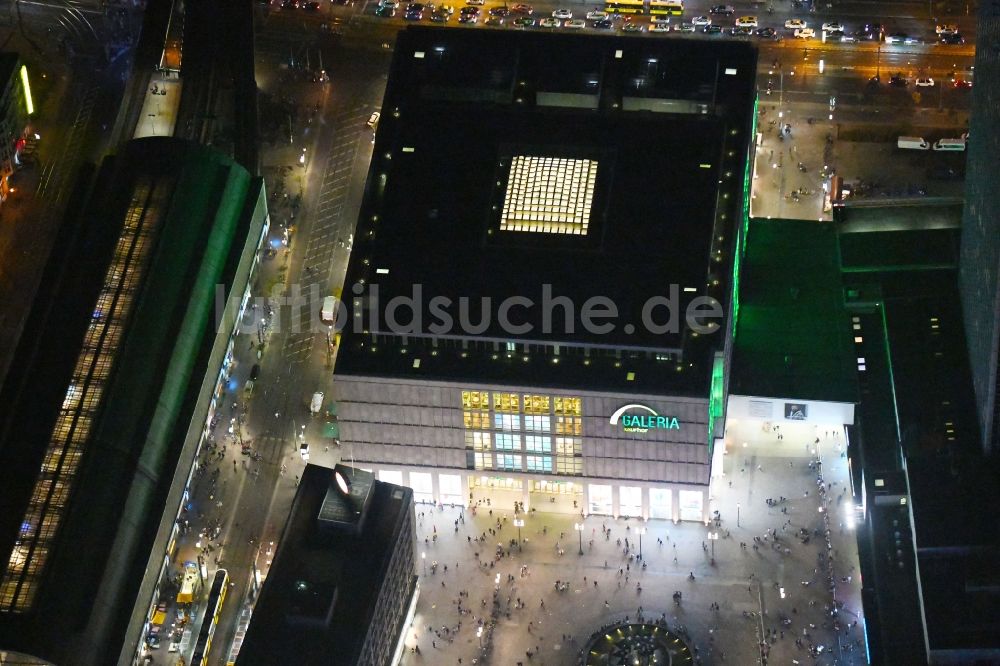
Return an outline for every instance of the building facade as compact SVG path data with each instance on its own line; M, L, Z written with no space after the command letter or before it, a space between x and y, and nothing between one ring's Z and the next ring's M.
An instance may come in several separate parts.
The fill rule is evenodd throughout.
M358 465L373 470L381 480L411 487L416 501L464 505L489 498L491 505L513 510L514 504L567 512L676 520L704 520L708 509L707 490L712 454L709 426L709 399L660 396L626 393L566 392L544 387L418 381L372 377L340 376L334 386L342 444Z
M416 501L489 506L673 520L706 521L712 465L719 458L737 301L740 257L744 251L754 119L756 53L748 44L668 43L609 37L493 32L473 35L462 31L408 28L398 40L347 276L333 391L342 452L383 480L412 487Z
M993 169L1000 146L1000 6L982 2L978 7L975 67L976 76L970 120L970 137L967 150L966 200L962 224L959 279L964 321L984 451L995 453L1000 449L1000 414L998 360L1000 352L1000 198Z
M290 513L251 616L242 648L228 660L242 666L269 666L276 663L329 664L340 666L391 666L399 661L418 595L415 569L415 511L411 490L376 480L375 476L360 469L339 465L332 469L309 464L303 472Z

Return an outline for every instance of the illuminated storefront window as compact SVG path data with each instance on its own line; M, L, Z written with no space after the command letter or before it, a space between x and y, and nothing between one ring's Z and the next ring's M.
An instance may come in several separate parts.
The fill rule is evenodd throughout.
M553 469L552 462L552 458L549 456L527 455L526 458L526 468L528 472L535 472L552 473Z
M466 410L463 414L464 427L467 429L487 429L490 427L489 410Z
M468 451L470 469L498 469L548 474L582 475L582 399L578 397L560 397L502 392L462 391L462 398L465 444ZM525 456L522 464L522 456L513 454L522 450L535 455Z
M525 426L525 430L539 432L551 432L551 417L547 415L526 415L524 418Z
M462 391L462 407L468 409L489 409L489 392L485 391Z
M523 396L524 413L529 414L550 414L550 400L549 396L535 395L526 395Z
M520 412L519 404L519 396L515 393L493 393L493 407L494 411L503 412L511 412L516 413Z
M500 231L536 232L579 235L587 235L598 162L591 160L525 156L515 156L512 160L500 221Z
M556 425L555 430L556 434L565 435L574 435L578 436L582 435L582 419L577 417L556 417Z
M499 430L504 430L508 431L517 430L521 430L521 417L517 415L505 414L494 414L494 427Z
M573 415L578 416L582 415L582 399L578 397L554 397L554 407L553 411L557 414Z
M548 436L526 435L525 438L525 449L528 451L535 451L549 453L552 449L552 439Z

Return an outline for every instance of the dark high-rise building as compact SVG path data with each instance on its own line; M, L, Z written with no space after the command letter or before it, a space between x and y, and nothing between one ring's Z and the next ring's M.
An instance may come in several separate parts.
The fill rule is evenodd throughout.
M966 203L963 220L959 279L965 328L983 447L987 452L996 452L1000 447L1000 405L997 399L1000 377L998 373L998 354L1000 350L1000 200L995 167L1000 150L1000 5L988 2L979 3L978 28L975 67L976 72L967 156Z
M307 464L295 496L290 514L259 596L237 659L238 666L272 666L276 664L327 664L337 666L389 666L398 662L403 644L403 633L416 601L414 502L411 489L377 481L370 472L339 465L332 469Z
M256 264L258 243L265 230L266 210L262 181L217 151L172 138L148 138L130 142L78 186L0 395L0 627L0 662L21 664L100 665L132 659L140 643L148 606L163 570L189 474L174 474L178 468L190 469L203 433L218 372L226 357L234 320L216 321L217 289L221 284L227 297L243 295Z

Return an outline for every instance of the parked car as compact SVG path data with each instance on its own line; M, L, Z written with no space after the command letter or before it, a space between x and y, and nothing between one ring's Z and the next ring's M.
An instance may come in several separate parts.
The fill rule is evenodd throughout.
M915 80L915 87L934 87L935 83L934 79L929 77L920 77Z
M828 32L844 32L844 27L841 23L837 22L824 22L821 27L822 30Z
M589 20L594 21L605 19L608 18L608 14L606 12L594 10L587 13L585 17Z
M525 15L529 15L533 14L534 10L532 6L522 3L518 3L511 6L510 11L513 13Z
M757 28L759 24L758 17L754 16L744 16L738 17L735 21L735 26L740 27Z
M539 20L539 27L546 28L557 28L561 26L561 21L558 19L550 17L546 17Z
M510 11L507 7L503 6L497 6L499 7L494 7L489 10L489 15L493 17L505 17L509 15Z
M755 35L758 37L768 39L775 39L778 35L777 31L773 28L769 27L760 28L755 31Z
M711 25L713 20L707 16L697 16L692 19L691 23L695 26L701 27Z
M789 19L784 22L784 26L786 29L795 30L802 29L807 27L807 22L801 19Z
M396 8L389 6L383 6L377 8L375 12L376 16L387 18L391 18L395 17L397 12Z
M632 22L626 22L622 27L622 32L634 33L643 32L643 26L640 24Z
M701 32L704 34L720 34L723 30L721 26L717 25L707 25L701 28Z
M793 34L795 38L804 39L810 39L815 37L815 30L811 28L802 28L800 29L796 29Z
M586 21L582 19L572 19L565 22L564 25L565 28L574 29L581 29L586 27Z
M563 8L560 8L553 11L551 15L554 18L562 20L569 19L573 19L573 14L571 10Z
M594 21L593 26L594 28L603 29L611 29L613 26L612 20L609 18Z
M727 16L735 14L735 8L730 5L717 5L710 8L710 14L717 15L723 15Z
M899 71L890 77L890 85L897 87L905 88L908 84L907 80Z
M649 32L654 33L670 32L671 28L668 24L659 23L657 24L651 24L649 28Z
M697 27L692 23L682 23L675 26L674 29L675 31L692 33L696 31Z

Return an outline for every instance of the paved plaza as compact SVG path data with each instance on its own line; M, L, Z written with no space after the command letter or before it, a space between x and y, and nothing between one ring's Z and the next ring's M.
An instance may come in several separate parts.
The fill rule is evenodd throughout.
M582 533L573 529L580 516L535 511L523 516L522 549L518 550L513 508L481 505L477 510L417 505L420 596L413 624L407 629L404 664L579 664L579 652L593 633L610 622L628 620L662 621L686 635L701 664L755 664L765 652L767 663L865 664L855 537L845 519L848 495L840 499L848 478L842 433L788 422L776 429L758 422L743 426L729 422L724 478L718 480L710 511L719 511L719 524L702 524L587 516ZM830 589L826 555L832 556L835 590ZM495 588L498 598L493 632L489 630ZM828 549L821 501L828 516L831 543ZM718 533L713 564L710 532ZM640 561L638 529L644 525ZM824 485L822 491L816 478L821 467ZM831 618L835 592L839 612ZM788 498L770 507L766 499Z

